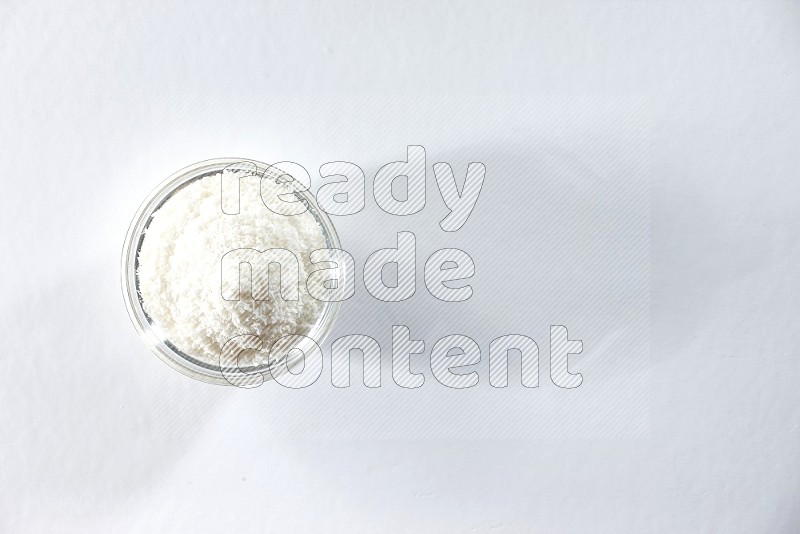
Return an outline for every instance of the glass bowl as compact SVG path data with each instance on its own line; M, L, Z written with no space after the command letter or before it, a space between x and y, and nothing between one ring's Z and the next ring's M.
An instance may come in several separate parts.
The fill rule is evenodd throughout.
M173 174L148 195L136 213L128 230L123 247L121 271L123 296L129 314L134 326L145 343L160 359L174 369L190 377L204 382L221 385L233 385L218 365L213 365L183 352L175 346L160 332L158 327L144 310L138 279L138 257L146 232L155 212L177 191L196 180L219 173L225 168L242 164L255 166L260 176L270 172L276 176L274 167L265 163L245 158L221 158L203 161L189 166ZM297 195L320 225L328 248L341 248L339 238L329 217L318 205L313 195L308 191L296 191ZM340 302L326 302L314 326L305 335L320 345L330 332L340 309ZM287 362L285 354L282 359L273 359L267 364L240 369L247 374L259 373L265 381L272 379L272 373L285 371L287 367L294 364L294 360ZM304 352L313 347L310 343L301 342L295 346ZM302 353L292 350L288 353L302 358Z

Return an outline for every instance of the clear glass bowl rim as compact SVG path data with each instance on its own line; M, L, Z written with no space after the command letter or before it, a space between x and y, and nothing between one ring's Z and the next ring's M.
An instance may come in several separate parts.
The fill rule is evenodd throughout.
M138 289L138 278L136 274L137 256L144 238L144 233L152 219L152 215L179 189L189 183L202 177L220 172L228 166L245 162L254 164L260 175L273 166L250 158L235 158L228 157L204 160L188 166L172 174L152 191L142 203L133 218L126 235L122 251L121 263L122 289L124 301L131 320L138 333L149 349L168 365L186 376L208 383L220 385L232 385L219 368L198 361L183 353L157 332L157 328L144 311ZM308 204L309 210L321 226L328 248L341 248L339 237L327 213L320 208L310 191L296 192ZM326 302L316 324L307 335L320 346L331 330L341 307L339 301ZM272 375L264 368L258 370L266 380L272 379ZM270 362L279 369L287 369L283 362ZM309 347L300 345L303 350Z

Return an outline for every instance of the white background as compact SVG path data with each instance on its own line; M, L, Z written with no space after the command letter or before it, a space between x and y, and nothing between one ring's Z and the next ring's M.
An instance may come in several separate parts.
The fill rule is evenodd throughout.
M0 5L0 169L2 173L2 372L0 376L0 530L11 532L309 532L797 532L800 527L800 445L797 382L798 216L800 5L788 2L318 3L168 3L6 2ZM415 142L427 146L429 162L449 161L459 175L473 158L487 163L486 196L461 234L445 235L434 226L444 212L434 187L418 235L428 253L442 245L472 251L533 249L511 255L522 271L538 257L526 199L535 197L541 180L558 180L554 167L536 176L553 145L599 167L597 152L606 146L624 172L646 160L648 171L633 173L649 183L649 354L604 359L596 337L584 337L584 385L564 397L543 374L539 390L453 392L436 385L429 373L421 390L316 387L304 393L266 385L254 391L206 386L175 373L145 349L126 316L119 286L119 254L129 221L144 196L170 173L197 160L225 156L296 160L314 172L321 163L340 159L361 164L369 177ZM485 347L497 334L526 333L546 345L546 326L579 308L536 303L536 276L501 279L498 301L482 318L458 314L415 335L430 344L456 324ZM357 305L370 301L359 286L360 299L346 308L334 334L363 333L386 337L385 324L418 321L425 295L374 320ZM338 222L344 244L361 255L390 244L396 230L367 200L370 213ZM603 374L605 365L637 364L643 375ZM494 425L482 400L515 416ZM488 216L506 197L511 205L501 224ZM593 292L586 306L599 309L616 297ZM476 274L476 293L494 287ZM527 414L541 425L532 430L519 420ZM469 229L479 216L495 227ZM608 375L627 378L616 389Z

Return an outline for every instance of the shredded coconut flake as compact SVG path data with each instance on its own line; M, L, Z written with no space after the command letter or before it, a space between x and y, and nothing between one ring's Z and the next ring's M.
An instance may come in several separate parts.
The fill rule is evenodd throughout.
M290 334L306 334L316 322L322 310L322 303L309 295L305 282L311 269L309 252L326 246L322 229L310 212L289 216L277 214L266 207L260 198L259 177L247 177L240 180L240 213L234 216L221 211L221 173L189 183L175 193L156 211L146 232L138 257L139 265L137 273L144 309L169 342L190 356L213 365L218 364L222 346L232 337L243 334L254 334L261 338L267 351L278 338ZM224 300L221 291L221 258L225 253L240 248L266 249L280 248L292 251L299 259L299 300L291 301L282 299L277 291L270 290L269 299L256 301L244 286L239 301Z

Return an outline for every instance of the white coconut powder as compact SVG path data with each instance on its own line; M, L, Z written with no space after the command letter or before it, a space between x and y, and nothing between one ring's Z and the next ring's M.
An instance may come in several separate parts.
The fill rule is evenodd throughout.
M326 246L321 227L310 212L289 216L274 213L261 201L258 176L240 179L240 213L233 215L223 213L221 207L221 173L192 182L180 189L156 211L146 232L138 257L139 287L144 309L167 340L188 355L212 365L218 364L222 347L233 336L252 333L262 338L265 353L282 335L307 333L320 316L323 303L309 295L305 282L311 269L309 252ZM262 250L281 248L293 252L299 260L299 299L295 301L282 299L277 291L270 291L268 300L254 300L245 283L238 301L224 300L221 290L221 258L227 252L242 248ZM269 181L265 179L263 187L269 187Z

